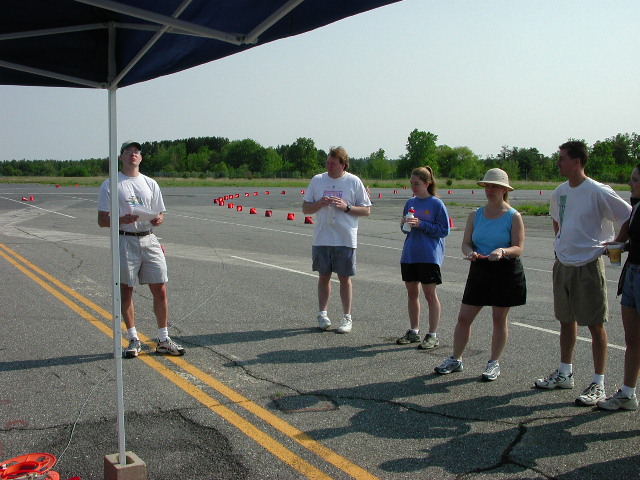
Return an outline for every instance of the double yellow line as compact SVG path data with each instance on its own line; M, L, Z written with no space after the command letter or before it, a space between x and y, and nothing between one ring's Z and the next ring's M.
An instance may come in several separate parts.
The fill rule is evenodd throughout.
M273 437L239 414L223 405L210 395L184 378L159 360L142 351L139 359L172 382L212 411L216 413L282 461L310 479L331 479L329 475L295 453ZM319 457L356 479L370 480L377 479L374 475L333 451L311 437L188 362L182 357L164 357L234 403L238 407L243 408ZM113 339L112 328L85 308L86 307L111 323L113 317L110 313L27 260L5 245L0 243L0 255L19 270L76 313ZM138 332L142 342L149 344L152 339Z

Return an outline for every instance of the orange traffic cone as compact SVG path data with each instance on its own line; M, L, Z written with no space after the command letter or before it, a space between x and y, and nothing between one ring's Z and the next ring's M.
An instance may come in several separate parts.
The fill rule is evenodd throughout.
M287 218L287 220L295 220L295 213L288 213Z
M269 195L270 193L270 191L268 190L264 192L266 193L264 194Z
M449 189L448 194L452 194L453 192L454 191L450 190Z
M229 209L233 209L235 205L233 204L235 203L229 203L228 206Z
M252 195L256 196L260 194L258 192L253 192L255 193Z
M284 190L282 190L281 194L286 194L286 191Z
M304 195L305 191L303 190L302 189L300 193Z
M256 208L250 208L250 212L248 213L253 214L257 214L257 212Z
M245 195L245 197L249 197L250 195L250 194L246 192Z
M35 201L34 197L35 196L31 195L30 194L29 201Z
M382 193L379 193L378 198L383 198L383 197Z
M455 228L455 225L453 220L451 216L449 219L450 228Z
M236 209L237 209L238 213L239 212L243 211L243 206L239 205L238 205Z
M270 210L266 210L265 213L265 217L272 217L272 211Z
M23 196L22 199L22 201L28 201L28 199L27 198Z
M398 190L394 190L393 193L396 194L398 193Z
M305 219L304 223L307 224L314 224L314 223L311 216L306 216Z
M239 198L240 196L240 194L239 193L235 195L235 198Z

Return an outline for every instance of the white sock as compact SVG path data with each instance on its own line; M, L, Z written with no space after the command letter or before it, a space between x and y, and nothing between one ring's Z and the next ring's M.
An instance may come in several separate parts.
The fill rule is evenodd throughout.
M560 363L559 369L558 370L560 374L567 375L572 374L572 364Z
M604 386L604 375L594 374L594 378L593 383L595 383L601 386Z
M434 338L437 338L437 333L435 332L429 332L428 335Z
M168 327L164 327L162 328L158 328L158 338L160 342L166 341L166 340L168 337Z
M635 396L636 394L636 388L629 387L625 385L623 385L621 389L623 395L624 395L629 398L631 398Z
M324 317L328 317L326 309L325 311L321 311L319 312L319 316Z
M129 339L130 340L138 339L138 336L136 327L132 327L127 330Z
M351 314L349 314L345 313L343 316L345 319L350 320L351 320Z
M418 334L419 333L419 329L410 329L411 332L415 334Z

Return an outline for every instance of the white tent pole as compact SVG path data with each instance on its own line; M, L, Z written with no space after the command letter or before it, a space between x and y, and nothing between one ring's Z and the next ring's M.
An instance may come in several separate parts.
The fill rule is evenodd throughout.
M113 320L114 342L114 355L116 374L116 389L119 465L126 465L126 460L123 387L122 358L121 296L120 283L119 220L118 163L117 130L117 104L116 99L117 85L113 85L108 90L109 142L109 160L110 198L110 225L112 272ZM110 81L115 74L115 42L116 28L112 23L109 28L109 73Z

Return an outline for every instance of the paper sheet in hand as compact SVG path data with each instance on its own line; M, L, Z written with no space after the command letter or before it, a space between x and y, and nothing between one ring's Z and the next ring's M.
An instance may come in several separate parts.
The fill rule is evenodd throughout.
M132 206L132 215L136 215L139 217L138 221L150 221L158 217L160 213L154 212L149 208L140 205Z

